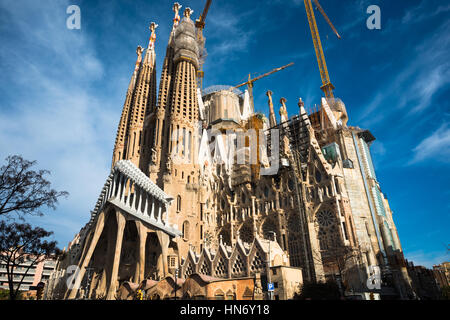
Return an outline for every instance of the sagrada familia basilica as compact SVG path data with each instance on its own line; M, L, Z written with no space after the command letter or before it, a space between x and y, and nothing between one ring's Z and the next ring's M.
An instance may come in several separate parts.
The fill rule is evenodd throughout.
M277 299L290 299L307 282L335 281L344 295L407 298L411 296L411 281L408 276L399 238L387 198L382 192L373 165L369 147L374 138L370 131L349 125L346 108L342 100L322 98L320 108L308 114L302 100L298 100L298 113L288 116L285 98L280 99L279 122L275 114L271 91L267 91L269 117L254 111L252 93L227 86L216 86L201 90L199 83L204 42L199 25L191 18L192 10L187 7L179 17L180 4L174 3L175 16L165 55L158 90L155 65L156 23L150 24L151 35L147 49L138 46L136 64L127 90L114 147L111 170L88 222L69 245L49 283L46 293L47 299L126 299L139 289L145 292L147 299L260 299L268 298L267 283L276 283L273 293Z

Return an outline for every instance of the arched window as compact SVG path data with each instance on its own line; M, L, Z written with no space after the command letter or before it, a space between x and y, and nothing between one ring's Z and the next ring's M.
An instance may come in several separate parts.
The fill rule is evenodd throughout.
M181 197L179 194L177 197L177 210L178 212L181 211Z
M187 221L186 220L183 224L182 229L183 237L185 240L189 239L189 222Z
M214 295L216 301L217 300L224 300L225 298L225 296L222 290L221 291L220 289L216 291Z

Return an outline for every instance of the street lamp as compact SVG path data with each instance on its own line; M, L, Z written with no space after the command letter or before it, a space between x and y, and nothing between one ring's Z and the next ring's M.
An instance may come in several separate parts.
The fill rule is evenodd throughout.
M269 238L269 247L268 264L268 269L267 276L268 284L272 284L271 279L271 271L270 267L271 261L271 238L274 239L275 239L276 233L272 231L270 231L268 232ZM272 291L269 291L268 289L269 296L269 300L273 300L272 297Z

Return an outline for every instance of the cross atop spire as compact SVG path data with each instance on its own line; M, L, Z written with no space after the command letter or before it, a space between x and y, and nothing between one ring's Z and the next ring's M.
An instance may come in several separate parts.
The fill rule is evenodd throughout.
M156 39L156 35L155 31L158 26L159 25L154 22L151 22L149 29L150 29L151 33L149 40L148 50L149 48L150 50L154 49L154 44Z
M188 7L184 10L184 17L187 17L185 18L190 19L191 14L194 12L193 10Z
M139 45L136 50L136 54L138 55L138 58L141 57L144 50L143 47L142 47Z
M182 6L177 2L175 2L173 6L173 11L175 12L175 16L173 20L173 28L176 28L178 26L180 19L180 17L178 13L179 9L181 9Z

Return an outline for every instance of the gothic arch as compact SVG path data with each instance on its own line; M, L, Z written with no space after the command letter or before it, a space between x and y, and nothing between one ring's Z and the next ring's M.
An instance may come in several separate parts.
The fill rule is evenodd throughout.
M219 240L221 235L222 237L223 244L224 243L228 245L231 245L231 234L230 230L231 226L228 224L224 226L223 226L220 231L219 234Z
M270 236L270 232L275 232L275 233L278 238L279 231L278 233L278 228L276 220L273 216L268 216L261 225L261 229L260 233L264 239L268 239L273 240L273 238L274 237Z
M247 258L244 253L239 250L236 248L233 256L231 260L231 273L232 277L246 276L247 274Z
M266 267L266 255L258 239L259 238L256 238L250 252L249 257L249 272L253 274L253 273L258 272L264 272Z
M207 275L211 276L212 266L212 261L209 255L209 252L204 248L201 254L197 264L198 268L198 272L201 274Z
M218 251L215 257L212 265L213 267L213 276L221 278L228 278L229 270L229 258L223 245L219 245Z

